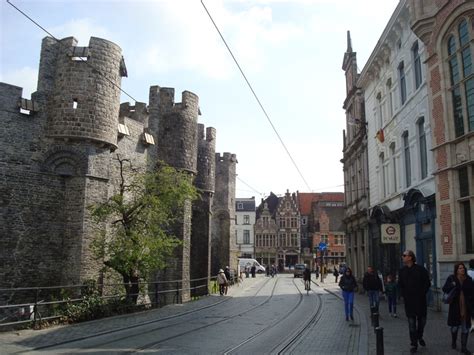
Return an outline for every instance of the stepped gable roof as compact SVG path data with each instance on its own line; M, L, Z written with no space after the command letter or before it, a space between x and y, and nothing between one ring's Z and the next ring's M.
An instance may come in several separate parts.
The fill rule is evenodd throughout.
M270 192L270 194L266 199L262 200L261 204L258 207L256 213L256 219L260 218L260 216L263 210L265 203L267 203L268 208L273 218L275 217L275 213L277 209L279 201L279 198L272 192Z

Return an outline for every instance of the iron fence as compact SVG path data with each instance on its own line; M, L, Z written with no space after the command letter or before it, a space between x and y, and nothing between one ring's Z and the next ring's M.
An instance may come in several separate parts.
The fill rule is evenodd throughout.
M71 309L83 307L87 311L99 313L86 315L86 319L93 319L115 314L127 313L137 310L162 307L167 304L179 303L183 302L183 294L188 300L219 292L215 276L189 280L189 287L184 287L184 280L179 280L148 282L144 281L132 284L141 291L126 295L124 283L97 284L93 283L87 283L79 285L65 285L38 287L0 288L0 331L2 331L31 326L35 328L41 327L44 322L66 320L70 317ZM135 298L137 302L131 302L130 297Z

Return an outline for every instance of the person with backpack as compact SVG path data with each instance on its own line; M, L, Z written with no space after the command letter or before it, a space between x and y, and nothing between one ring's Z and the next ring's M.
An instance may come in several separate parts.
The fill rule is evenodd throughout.
M347 267L344 274L341 278L339 282L339 286L342 290L344 302L346 322L349 318L353 321L354 320L353 315L353 308L355 291L356 291L358 287L357 282L352 274L352 270L348 267Z
M228 281L224 272L224 270L220 269L218 274L217 277L217 282L219 286L219 292L221 296L225 294L226 292L227 283Z

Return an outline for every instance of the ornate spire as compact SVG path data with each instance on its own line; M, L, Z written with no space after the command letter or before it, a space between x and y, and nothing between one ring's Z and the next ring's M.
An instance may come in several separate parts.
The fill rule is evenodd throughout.
M351 41L350 32L348 29L347 34L347 48L346 52L349 53L353 52L352 51L352 46Z

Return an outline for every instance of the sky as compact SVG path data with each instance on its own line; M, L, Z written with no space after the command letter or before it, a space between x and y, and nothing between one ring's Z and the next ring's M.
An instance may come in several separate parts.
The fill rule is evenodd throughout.
M257 201L273 192L278 195L290 192L343 191L342 149L345 114L342 107L346 92L342 60L347 47L346 34L350 29L353 50L357 52L358 68L362 70L399 0L203 0L298 168L299 173L254 97L199 0L158 0L150 1L101 0L9 0L57 38L73 36L79 40L78 46L87 46L90 36L100 37L114 42L122 48L129 77L122 78L122 89L134 98L122 94L121 102L148 102L149 86L175 87L175 102L181 102L181 92L187 90L198 94L201 114L198 121L217 130L216 152L237 154L237 197L256 197ZM25 88L22 97L29 98L36 88L41 41L47 34L14 9L6 0L0 0L0 81Z

